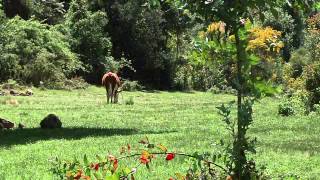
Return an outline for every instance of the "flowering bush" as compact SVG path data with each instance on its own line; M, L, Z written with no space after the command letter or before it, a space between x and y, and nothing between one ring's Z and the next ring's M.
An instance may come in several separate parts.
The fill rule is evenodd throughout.
M123 155L119 157L109 154L105 157L96 156L97 160L93 162L89 161L85 154L82 161L76 159L72 161L67 161L56 158L52 161L53 165L52 172L62 179L82 179L86 180L93 179L121 180L130 179L135 179L135 174L142 165L149 169L153 159L158 158L163 158L164 161L169 161L174 160L176 156L180 156L188 158L193 158L196 166L200 166L202 170L199 173L195 168L191 169L184 175L177 173L172 177L167 178L171 180L176 180L196 179L200 177L210 177L225 176L227 170L214 162L209 160L209 155L189 154L174 152L170 152L167 147L161 144L156 144L150 143L147 137L138 142L142 147L138 153L132 152L130 143L120 148L120 154ZM121 161L132 157L138 161L138 165L134 167L128 167L125 165L118 165ZM223 173L216 173L221 169ZM222 157L222 155L216 156L214 157ZM214 161L218 159L219 158L215 158Z

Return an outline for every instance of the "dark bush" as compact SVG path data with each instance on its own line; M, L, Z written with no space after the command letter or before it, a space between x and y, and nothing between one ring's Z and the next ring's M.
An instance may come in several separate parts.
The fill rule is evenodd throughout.
M144 87L137 82L139 81L135 81L125 80L124 81L122 85L122 90L127 91L133 91L142 90Z
M278 110L278 114L282 115L283 116L290 116L294 114L294 109L291 103L292 102L286 101L284 102L282 102L279 106Z
M68 79L64 79L60 81L54 82L48 82L44 84L43 85L44 88L53 89L73 90L76 89L85 89L89 87L89 85L83 78L79 77L75 77L75 78Z

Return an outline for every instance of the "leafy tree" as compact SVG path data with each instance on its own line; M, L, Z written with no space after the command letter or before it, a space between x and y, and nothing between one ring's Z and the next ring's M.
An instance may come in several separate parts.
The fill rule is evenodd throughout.
M284 48L282 49L282 53L283 59L287 62L288 62L291 56L292 50L293 52L295 48L293 43L294 35L294 31L292 31L295 27L294 20L291 15L281 9L277 9L278 13L278 17L277 18L273 16L271 12L264 12L265 20L262 25L265 27L269 26L276 30L281 31L282 33L282 41L284 44Z
M131 1L108 1L104 0L102 1L92 1L90 4L91 9L95 11L104 9L110 18L110 21L106 30L110 35L113 46L112 51L112 56L118 59L123 56L127 59L131 59L133 68L137 70L135 73L129 69L125 69L121 72L123 77L129 77L133 79L138 80L145 84L147 87L162 88L170 87L171 61L171 55L170 50L167 46L168 39L166 36L166 20L164 17L164 11L159 7L155 9L149 9L145 8L145 3L143 0Z
M45 0L47 1L39 0L34 0L31 9L31 15L34 16L38 20L46 23L52 25L60 23L64 20L64 17L63 17L66 11L65 11L64 7L64 3L59 1L60 0Z
M3 0L4 11L7 17L11 18L17 15L26 20L30 18L30 6L32 5L32 1L30 0Z
M190 87L193 86L192 88L204 90L207 85L201 85L202 81L195 82L199 78L206 81L207 77L202 77L200 71L198 75L197 73L185 72L193 65L190 65L187 57L189 52L192 48L192 42L193 38L197 33L202 26L202 24L197 22L197 17L189 11L185 9L179 7L179 3L172 3L164 1L161 4L161 9L164 13L163 14L163 18L165 19L164 26L164 32L166 36L167 40L167 47L169 50L168 54L170 55L169 67L171 81L173 81L171 86L182 90L186 90ZM201 71L202 67L198 67L194 69ZM188 79L193 79L191 83ZM195 84L198 86L195 88ZM189 84L192 83L193 85Z
M284 74L284 86L286 89L286 93L290 95L292 99L296 98L301 100L305 105L304 109L305 109L307 113L316 109L315 105L320 103L320 76L319 72L320 66L320 55L319 51L320 43L320 12L307 19L307 23L308 27L305 38L305 43L303 47L293 52L293 54L289 62L285 65Z
M34 20L30 20L26 21L16 17L5 22L0 33L0 74L1 72L0 81L4 81L10 78L14 79L18 79L26 83L31 83L34 85L39 85L40 81L47 83L63 80L65 78L70 76L74 72L81 67L76 54L70 51L70 46L66 39L66 37L56 30Z
M84 76L87 81L94 83L100 83L102 75L108 70L111 70L108 64L115 60L111 55L111 51L112 45L109 38L107 34L104 33L104 29L108 23L107 17L105 13L100 11L94 13L88 10L88 3L84 0L74 0L71 4L68 12L66 16L66 25L67 29L61 30L69 34L71 40L72 50L77 53L80 57L80 61L82 62L86 69L85 71L79 71L78 74Z
M2 0L0 2L0 24L2 24L5 19L5 14L3 10L3 5Z
M246 50L248 43L248 28L245 27L245 21L252 18L255 14L259 14L263 19L263 11L268 10L277 17L276 7L282 6L282 1L267 1L255 0L249 1L245 0L237 1L223 0L211 1L189 0L180 1L182 6L187 6L188 9L200 14L208 20L212 22L219 21L226 23L226 34L234 35L235 39L236 57L236 79L237 99L237 110L238 108L236 128L233 131L233 145L230 151L230 161L227 165L231 173L234 173L233 177L236 179L249 179L251 170L250 171L251 163L247 159L246 153L250 151L254 152L253 140L250 142L246 136L246 133L253 120L252 117L252 106L254 101L254 97L264 91L270 91L270 88L266 86L263 82L258 82L257 79L251 78L250 69L255 64L258 59L253 54L249 54ZM150 0L150 5L158 5L160 1ZM223 114L227 113L227 109L221 107L220 109ZM306 3L304 1L296 0L297 5Z

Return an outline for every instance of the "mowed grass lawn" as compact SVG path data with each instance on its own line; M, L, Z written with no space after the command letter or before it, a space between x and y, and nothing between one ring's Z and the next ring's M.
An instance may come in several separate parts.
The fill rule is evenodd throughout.
M106 156L110 151L118 157L120 147L128 143L133 146L133 152L138 145L139 140L147 136L151 142L163 144L173 151L186 153L214 151L213 143L220 139L226 139L228 135L223 122L217 112L216 106L236 99L234 96L221 94L217 95L201 92L188 93L176 92L124 92L120 98L121 104L113 105L106 104L105 89L91 86L88 90L64 91L50 90L46 91L34 90L35 95L31 97L11 97L18 100L19 106L5 104L9 97L0 97L0 117L8 119L17 123L22 122L28 128L21 130L4 130L0 132L0 179L53 179L50 169L51 165L49 160L57 156L63 159L71 160L75 157L81 159L85 153L93 162L96 155ZM272 98L265 98L255 105L254 112L254 123L249 132L250 136L258 138L256 160L259 165L267 165L266 173L276 180L282 175L295 174L304 179L320 179L320 116L302 116L282 117L277 115L278 99ZM180 157L166 163L162 157L152 161L151 170L141 167L136 174L136 179L166 179L178 172L186 172L190 162ZM53 130L39 130L39 123L48 113L55 113L60 117L63 123L63 129ZM133 159L122 162L131 165L136 165L137 160ZM132 98L135 105L125 105L124 101Z

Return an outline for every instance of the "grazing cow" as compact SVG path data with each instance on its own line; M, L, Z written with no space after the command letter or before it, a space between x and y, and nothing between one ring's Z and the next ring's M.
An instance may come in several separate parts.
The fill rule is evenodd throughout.
M105 74L104 75L102 79L102 86L103 84L106 88L107 103L109 103L109 99L111 98L111 103L117 103L118 101L118 89L120 86L120 80L116 73L109 72Z

